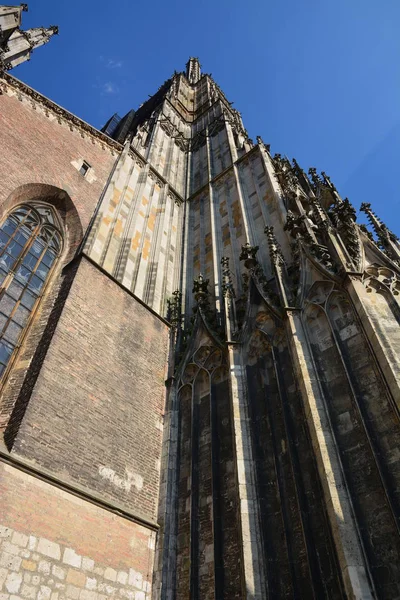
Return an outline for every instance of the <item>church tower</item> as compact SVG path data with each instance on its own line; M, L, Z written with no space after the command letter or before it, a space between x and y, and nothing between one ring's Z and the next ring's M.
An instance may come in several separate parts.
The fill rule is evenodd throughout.
M199 59L189 58L185 72L173 74L146 103L120 121L111 135L126 147L100 206L86 244L86 253L156 311L165 315L172 323L174 344L169 375L160 502L156 597L184 599L279 598L395 598L400 591L400 540L398 532L400 467L397 448L399 440L399 312L398 302L400 245L395 235L363 204L376 235L356 224L356 213L348 198L342 199L328 176L311 168L307 175L296 162L272 153L260 137L255 144L248 137L241 118L210 75L202 74Z
M8 74L0 77L0 114L7 116L0 130L0 243L0 378L0 593L7 598L105 600L109 598L139 600L395 599L400 597L400 367L400 242L367 203L362 205L373 231L356 222L356 210L347 198L342 198L328 176L276 154L260 139L250 140L241 118L211 75L203 72L198 58L190 57L183 72L174 72L146 102L123 117L113 115L100 132Z

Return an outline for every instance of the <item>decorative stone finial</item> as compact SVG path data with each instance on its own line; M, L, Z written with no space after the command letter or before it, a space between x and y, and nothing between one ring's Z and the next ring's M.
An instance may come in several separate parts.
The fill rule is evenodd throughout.
M45 44L50 40L52 36L58 33L58 26L33 28L25 31L20 30L17 25L20 20L20 13L23 9L24 5L20 7L9 7L15 10L15 24L10 29L8 21L4 23L4 19L0 14L0 72L4 70L8 71L22 63L30 59L33 50ZM6 32L5 43L2 37L3 30Z
M285 264L285 260L283 254L275 236L274 232L274 228L271 226L266 226L264 230L267 236L268 245L270 254L271 260L273 264Z
M305 223L306 215L295 216L291 210L287 210L287 219L283 229L288 231L294 239L303 237L306 232ZM267 234L267 227L265 231Z
M187 78L192 85L198 82L201 76L201 66L198 58L194 57L190 57L186 65L186 74Z
M173 297L167 300L168 310L167 314L167 318L174 327L177 327L181 322L181 316L182 312L181 308L182 300L182 293L178 290L173 291Z
M390 230L387 227L379 217L372 211L370 203L365 203L365 202L361 204L360 209L362 211L366 214L369 221L374 231L377 236L381 246L388 251L392 250L394 249L389 247L392 242L396 245L396 260L397 258L397 251L398 245L395 243L398 242L398 237Z
M363 232L370 240L374 242L374 239L372 234L371 231L370 232L365 224L360 224L359 226L361 231L363 231Z
M316 223L319 228L324 228L329 229L330 225L329 217L326 212L323 208L318 198L315 197L311 198L312 213L314 217Z
M235 292L233 287L232 278L231 272L229 268L229 257L221 257L222 273L222 291L224 297L228 297L235 298Z
M244 266L248 269L254 268L257 263L256 254L260 246L256 246L252 247L248 242L241 247L241 253L239 257L240 261L244 261Z
M315 167L310 167L308 173L311 179L311 180L315 190L316 189L322 185L323 181L320 176L319 176Z
M336 192L337 191L335 186L334 185L331 181L330 177L323 171L322 170L321 174L323 178L325 185L331 189L331 190Z
M338 199L335 204L332 210L336 222L340 222L344 224L352 222L353 224L356 220L356 211L353 206L350 202L348 198L343 199L345 200Z
M375 232L379 236L384 230L388 230L386 227L377 215L373 212L371 208L371 204L365 202L360 205L360 210L366 214L369 221Z
M198 277L193 281L193 288L192 293L194 293L196 301L200 306L206 303L208 297L209 291L208 292L209 279L205 279L201 273L200 273Z

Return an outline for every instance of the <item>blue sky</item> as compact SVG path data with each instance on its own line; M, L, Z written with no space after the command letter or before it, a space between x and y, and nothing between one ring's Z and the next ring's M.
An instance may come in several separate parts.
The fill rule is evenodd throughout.
M272 151L295 157L304 169L313 166L328 173L343 196L348 196L357 209L363 200L369 202L388 226L400 235L400 0L249 0L205 0L201 2L120 0L114 3L103 0L30 0L28 13L23 13L24 27L57 24L61 33L47 46L36 51L30 62L15 69L14 75L95 126L101 127L113 112L125 113L131 108L136 108L176 70L183 70L189 55L199 56L204 71L211 73L234 106L241 112L251 138L261 135Z

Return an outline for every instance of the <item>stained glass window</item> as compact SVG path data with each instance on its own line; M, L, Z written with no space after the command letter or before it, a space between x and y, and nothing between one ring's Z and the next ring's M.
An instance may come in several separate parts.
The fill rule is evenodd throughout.
M32 205L19 206L10 213L0 228L0 377L2 376L15 349L21 341L22 335L33 310L36 306L45 286L46 281L62 249L62 238L57 214L51 206L41 203L32 203Z

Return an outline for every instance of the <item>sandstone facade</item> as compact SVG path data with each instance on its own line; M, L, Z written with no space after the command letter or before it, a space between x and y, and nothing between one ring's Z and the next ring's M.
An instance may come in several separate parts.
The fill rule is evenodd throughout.
M40 279L30 314L3 366L0 401L0 599L73 600L131 599L136 600L263 600L267 598L395 599L400 597L400 424L399 420L400 242L365 203L363 207L374 232L358 225L352 203L341 197L329 177L273 154L261 138L250 140L241 119L210 75L202 74L198 60L191 57L184 72L174 74L136 111L110 121L101 133L7 74L0 79L1 273L0 315L9 318L0 337L0 347L8 348L10 325L26 307L11 291L22 284L21 267L28 269L24 290ZM63 240L49 268L29 267L35 248L50 244L55 230ZM25 239L11 251L18 235ZM6 316L6 301L14 306Z

